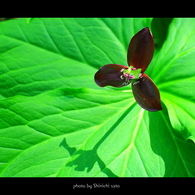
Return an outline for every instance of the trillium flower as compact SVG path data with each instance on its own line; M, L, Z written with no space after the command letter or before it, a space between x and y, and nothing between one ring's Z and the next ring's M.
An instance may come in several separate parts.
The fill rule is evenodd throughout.
M154 51L154 41L152 36L148 27L141 29L137 34L135 34L132 38L129 44L127 55L127 60L129 67L123 65L113 64L108 64L101 67L96 73L94 78L97 85L101 87L109 86L118 87L122 87L131 84L134 97L138 104L143 108L149 111L157 111L162 109L160 98L160 94L158 89L154 83L148 75L144 73L152 59Z

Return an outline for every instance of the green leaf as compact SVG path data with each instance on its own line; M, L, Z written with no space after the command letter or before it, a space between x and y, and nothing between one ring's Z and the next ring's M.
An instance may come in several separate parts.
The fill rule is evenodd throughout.
M194 103L195 97L195 58L194 59L195 52L195 48L193 43L195 40L195 31L193 26L195 19L182 18L174 19L170 26L168 36L160 52L156 57L150 67L151 72L151 76L158 85L161 92L163 102L166 104L171 122L172 125L175 130L179 131L185 139L190 139L195 140L195 115L194 111L195 107ZM155 67L161 67L159 68L153 68ZM184 31L181 29L185 29Z
M34 18L26 18L26 23L29 24L33 19Z
M173 19L174 18L154 18L152 21L151 25L151 29L153 34L155 45L155 52L159 51L159 50L162 46L167 37L167 34L168 28Z
M193 135L193 126L190 126L194 117L193 113L189 108L192 104L194 91L188 90L193 88L192 66L186 71L177 67L184 61L193 64L193 58L188 58L193 52L193 42L194 34L189 34L194 19L174 19L170 25L167 37L162 47L155 56L147 71L148 75L152 78L159 88L163 103L163 110L154 113L143 110L135 101L130 86L119 88L106 87L102 89L96 85L93 78L96 71L103 65L112 63L126 65L126 55L129 42L132 36L141 29L147 26L150 27L152 19L132 18L71 18L33 19L28 25L25 18L0 23L0 155L0 177L52 177L57 176L64 177L126 177L195 176L195 150L194 143L189 140L185 141L182 136L189 133L188 139ZM177 84L176 80L185 84L186 94L180 88L175 91L173 87ZM183 43L177 35L186 33L187 38L183 38ZM179 27L186 24L186 32L182 31ZM176 40L172 38L176 39L181 43L176 46ZM166 77L168 69L172 72ZM187 75L180 80L180 75ZM177 68L177 73L173 71Z

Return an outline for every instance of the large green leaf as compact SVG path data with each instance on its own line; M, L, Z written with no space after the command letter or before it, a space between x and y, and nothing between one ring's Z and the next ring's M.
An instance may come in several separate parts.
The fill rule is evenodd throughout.
M169 34L159 54L155 58L153 62L150 67L151 72L150 75L155 81L158 85L161 92L163 102L166 104L171 122L173 128L181 133L185 139L191 139L195 141L195 104L194 106L195 98L195 48L194 44L195 40L195 30L194 25L195 19L181 18L183 19L175 19L170 26L169 30Z
M192 42L195 37L192 24L195 20L181 19L174 19L170 25L167 37L161 49L155 56L147 71L149 75L156 83L160 90L163 103L163 111L151 113L140 108L134 100L130 86L122 88L114 88L110 87L100 88L94 83L93 76L100 66L110 63L127 65L126 54L129 41L134 34L144 27L151 25L151 19L113 18L98 19L100 18L48 19L33 19L29 21L25 19L17 19L0 23L0 155L0 176L13 177L38 176L93 177L168 176L195 176L195 148L193 143L184 139L193 138L193 121L194 117L193 110L194 87L193 78L193 46ZM188 69L179 68L182 63L192 64ZM185 25L186 31L178 27Z

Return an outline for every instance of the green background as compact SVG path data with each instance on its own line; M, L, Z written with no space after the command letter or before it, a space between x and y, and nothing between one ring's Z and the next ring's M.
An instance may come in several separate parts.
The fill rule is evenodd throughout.
M178 177L195 176L195 103L195 19L183 18L165 19L153 18L35 18L31 19L21 18L0 22L0 177L7 177L155 177ZM149 112L143 109L135 102L130 86L119 88L108 87L100 88L94 83L94 75L101 66L112 63L127 65L126 56L129 42L133 35L145 27L149 27L154 35L155 45L155 54L146 72L152 79L159 89L164 110L156 112Z

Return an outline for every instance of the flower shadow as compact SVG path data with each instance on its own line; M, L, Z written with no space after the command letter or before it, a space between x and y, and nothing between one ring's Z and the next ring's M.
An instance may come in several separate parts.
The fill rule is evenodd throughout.
M169 118L168 111L164 103L163 104L163 111L162 111L155 113L149 112L149 117L150 125L149 123L150 137L152 150L158 155L162 158L165 167L163 176L165 177L176 176L174 177L183 176L187 176L185 169L181 170L182 166L178 166L180 160L183 161L190 161L192 156L194 156L195 151L195 147L193 143L189 141L187 141L178 133L174 130L172 126ZM187 159L186 151L187 151L189 156L190 156L190 159ZM184 126L183 132L187 131ZM154 115L158 115L159 116L154 116Z
M99 147L106 139L117 127L122 121L125 117L130 111L131 110L133 105L129 107L121 116L112 126L103 136L95 145L92 150L80 150L76 151L76 148L71 147L67 144L66 139L66 138L63 139L60 145L61 146L62 146L68 151L71 156L78 156L73 160L71 161L66 164L68 166L75 166L75 168L73 168L77 171L84 171L87 167L87 172L90 172L94 166L95 163L97 162L100 169L102 173L103 173L109 177L119 177L110 170L104 162L99 156L97 152L97 151Z
M171 132L169 132L173 129L168 129L168 126L170 126L170 122L168 116L168 112L166 107L164 103L162 103L163 110L159 112L153 113L149 112L148 114L149 118L149 129L150 137L151 147L154 153L161 157L165 165L165 171L164 176L167 176L167 167L171 168L170 166L174 165L175 164L171 163L171 159L166 157L168 156L167 151L169 150L168 147L170 144L170 140L172 140L171 136Z

